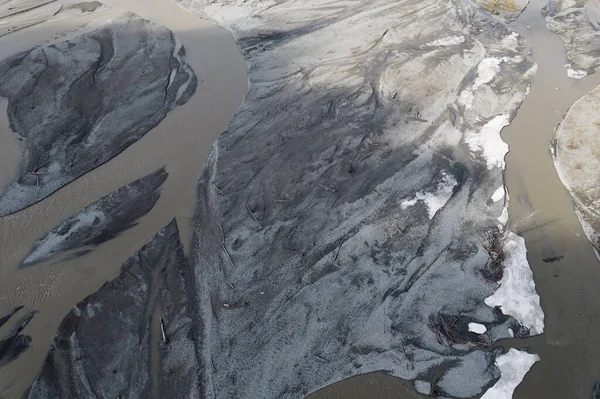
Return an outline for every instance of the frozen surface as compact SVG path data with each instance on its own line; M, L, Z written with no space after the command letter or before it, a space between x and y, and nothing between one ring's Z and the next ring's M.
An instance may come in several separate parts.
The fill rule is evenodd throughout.
M544 327L544 315L540 305L540 299L536 292L532 272L529 266L526 255L527 252L523 238L509 231L504 239L505 262L504 273L498 289L494 294L484 300L489 307L499 306L504 314L512 316L528 329L532 335L542 334Z
M506 336L508 327L520 332L519 321L484 304L499 286L483 275L490 256L483 245L482 232L495 231L505 203L489 201L502 182L503 158L507 148L498 135L523 100L537 68L522 52L525 42L498 19L467 2L402 0L346 1L293 1L224 0L217 2L183 0L181 5L222 25L233 34L249 65L249 94L237 114L215 144L200 182L193 254L200 315L198 323L204 338L201 350L202 361L211 365L201 377L202 397L299 398L326 385L354 375L383 370L395 376L435 384L440 372L444 376L437 388L441 395L469 397L480 394L501 375L494 363L497 353L480 349ZM490 333L484 337L467 330L470 322L485 324Z
M539 356L511 348L506 354L499 356L496 360L496 365L500 368L501 376L499 380L480 398L482 399L512 399L514 390L523 379L525 375L536 362L540 360Z
M484 325L477 323L469 323L468 325L469 331L479 334L484 334L487 330L487 329Z
M488 169L496 167L504 168L504 158L508 150L508 145L502 139L500 135L502 128L508 125L510 121L508 115L501 115L495 117L481 128L480 132L469 132L466 136L466 140L472 152L481 154L485 158Z

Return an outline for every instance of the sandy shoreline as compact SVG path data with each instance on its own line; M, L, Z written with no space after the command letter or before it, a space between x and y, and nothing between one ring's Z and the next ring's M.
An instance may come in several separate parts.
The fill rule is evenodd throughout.
M77 302L116 275L122 262L144 244L173 217L177 217L184 246L188 246L191 230L190 221L195 205L195 188L202 166L215 138L224 129L244 97L247 83L244 61L231 37L223 30L186 12L169 0L157 0L152 2L132 1L104 2L111 8L97 14L51 23L44 23L0 38L0 58L52 40L61 41L97 27L124 11L129 11L168 27L186 48L186 60L196 74L199 83L196 93L187 104L174 110L154 129L111 161L88 173L41 202L0 220L0 315L18 304L39 311L25 331L33 337L32 347L13 363L0 370L0 380L15 382L10 395L24 391L34 378L56 329L62 318ZM31 268L16 270L17 265L29 251L33 242L62 221L99 198L163 165L167 166L169 176L156 207L133 228L114 240L106 243L85 257L56 264L49 262ZM15 141L7 130L7 124L1 123L2 151L10 151L14 162ZM11 160L3 154L2 180L12 177L6 166ZM3 145L11 139L13 146Z

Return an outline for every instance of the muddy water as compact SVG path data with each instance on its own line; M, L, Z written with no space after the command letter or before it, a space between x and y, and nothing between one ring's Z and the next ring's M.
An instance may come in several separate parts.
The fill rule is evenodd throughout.
M505 178L510 196L509 213L515 228L525 239L528 252L528 259L533 271L537 289L545 315L545 332L542 336L519 342L510 342L515 346L523 346L540 355L542 361L535 365L515 392L515 398L590 398L594 381L600 380L600 276L600 264L578 221L569 195L556 174L549 150L555 127L562 119L564 114L575 101L600 84L600 74L591 75L580 81L568 78L565 69L564 47L560 38L547 30L540 13L545 0L533 0L514 27L527 38L539 69L530 93L512 123L501 134L510 147L510 152L507 156ZM518 226L515 222L526 217L536 211L526 226ZM547 264L541 259L564 255L562 260Z
M106 281L116 276L122 263L174 217L178 220L184 246L188 246L191 236L191 220L194 210L197 181L207 155L217 135L223 131L243 100L247 85L246 64L230 35L223 30L186 12L170 0L107 0L110 10L94 15L57 23L47 23L0 38L0 58L48 41L61 40L98 26L122 12L130 11L170 28L186 48L186 60L196 73L198 80L197 92L188 103L175 109L152 131L112 160L65 187L45 200L23 211L0 219L0 315L18 304L39 311L24 332L32 336L32 347L17 360L0 371L0 382L15 382L13 388L6 393L7 397L17 397L32 381L40 366L52 337L64 315L79 301L96 290ZM37 239L66 218L119 187L164 165L170 175L163 188L161 198L153 210L135 227L83 257L71 261L49 262L18 271L17 266ZM5 112L6 101L0 104L0 170L0 187L12 176L17 160L14 154L19 145L10 134Z

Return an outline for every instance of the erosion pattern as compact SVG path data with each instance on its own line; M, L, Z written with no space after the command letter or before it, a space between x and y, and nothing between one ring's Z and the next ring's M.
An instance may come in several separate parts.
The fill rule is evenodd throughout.
M21 333L29 323L34 316L34 312L29 311L16 320L14 324L10 328L4 338L0 340L0 367L2 367L16 359L21 353L28 349L31 341L31 337ZM5 315L0 318L0 329L8 322L19 312L24 308L21 306L13 309ZM0 395L5 387L2 383L0 386Z
M185 282L189 280L190 270L187 266L175 221L173 221L136 254L125 262L118 277L106 283L99 291L78 303L62 322L39 374L29 392L29 398L87 398L91 397L118 398L132 397L137 398L198 398L196 386L199 372L192 332L191 309Z
M28 265L45 260L63 251L78 249L77 255L89 252L91 248L115 237L125 230L135 226L137 219L149 212L154 206L160 197L160 188L168 176L164 167L157 171L128 184L88 206L80 212L64 221L35 243L33 249L21 264Z
M571 193L577 214L586 234L600 258L600 188L598 184L600 176L600 87L597 87L579 100L571 107L556 134L555 166L562 182Z
M113 20L104 27L71 40L21 53L0 62L0 95L8 97L8 115L12 130L22 142L22 158L15 177L0 197L0 217L24 208L46 197L61 187L112 158L140 138L159 123L172 108L187 101L196 88L196 77L182 59L183 49L168 29L128 13Z
M506 147L498 133L511 120L535 74L535 66L522 53L524 41L498 21L460 1L375 0L367 3L359 1L266 2L257 0L206 2L191 0L181 5L213 19L233 33L249 65L249 91L241 109L215 144L200 182L194 251L196 281L203 332L201 355L205 364L201 397L298 398L320 387L352 375L382 370L406 379L419 379L421 390L454 397L473 397L497 381L500 372L494 361L499 352L476 350L508 335L507 328L520 328L518 321L483 303L499 286L485 276L491 260L482 238L497 228L504 203L502 176ZM488 332L480 336L467 330L468 323L475 320L487 327ZM527 324L533 335L543 327Z
M569 63L569 76L576 78L582 78L588 74L593 72L596 67L600 65L600 7L597 0L550 0L544 11L548 28L560 36L564 42L566 51L566 56Z

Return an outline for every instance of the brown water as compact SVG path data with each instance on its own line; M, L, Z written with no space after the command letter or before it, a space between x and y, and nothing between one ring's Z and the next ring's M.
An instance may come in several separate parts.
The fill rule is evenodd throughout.
M510 342L515 346L523 346L540 355L541 361L535 365L515 392L515 398L548 398L567 399L590 398L594 382L600 379L600 268L600 264L575 215L570 196L561 183L555 170L549 150L555 127L562 119L567 110L575 101L600 84L600 74L591 75L579 81L566 77L564 49L561 39L547 30L540 13L545 0L533 0L515 26L526 38L532 47L539 68L534 84L516 118L501 134L510 147L510 152L507 156L505 178L510 196L509 212L511 220L519 220L535 212L525 232L521 234L525 239L530 263L545 316L545 332L542 336L519 342ZM542 259L554 256L565 256L561 261L546 264Z
M33 337L32 346L19 359L0 370L0 382L14 382L14 387L5 395L15 398L28 387L37 373L60 321L77 302L95 291L106 281L117 276L121 264L173 218L177 218L184 246L188 247L191 236L191 221L194 211L197 182L205 160L218 134L223 131L243 100L247 86L246 65L231 36L223 30L183 10L170 0L107 0L110 10L98 14L56 23L47 23L0 38L0 59L44 42L64 39L94 28L124 11L130 11L170 28L186 49L186 59L198 77L198 90L188 103L175 109L153 130L112 160L65 187L43 201L11 216L0 218L0 314L4 314L14 306L23 305L38 312L24 332ZM164 165L170 174L163 188L161 198L153 210L140 220L140 224L115 239L102 245L86 256L71 261L49 262L17 271L17 265L26 255L34 242L62 221L103 196ZM16 167L18 144L9 131L6 115L6 100L0 106L0 188L7 183Z

